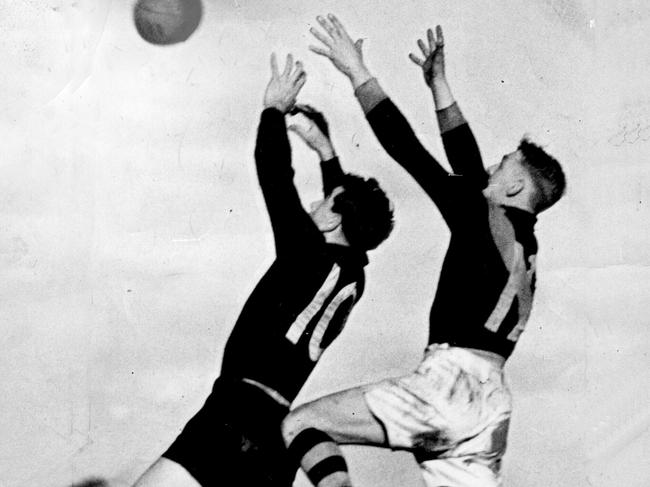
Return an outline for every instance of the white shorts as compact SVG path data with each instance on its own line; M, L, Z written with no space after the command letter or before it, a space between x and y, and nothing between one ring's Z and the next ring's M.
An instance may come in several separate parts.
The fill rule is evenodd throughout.
M511 396L503 376L502 359L488 352L476 353L467 349L434 344L427 349L423 360L415 372L406 376L385 380L367 387L364 398L370 410L383 425L391 448L409 450L414 453L422 469L425 482L430 487L493 487L501 485L500 467L505 448L511 408Z

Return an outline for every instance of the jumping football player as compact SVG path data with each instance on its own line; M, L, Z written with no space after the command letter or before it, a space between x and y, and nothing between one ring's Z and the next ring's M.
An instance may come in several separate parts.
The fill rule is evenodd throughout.
M503 377L503 364L512 352L530 314L535 286L535 257L538 249L534 231L537 214L553 205L563 194L566 179L558 162L534 143L523 139L516 150L503 156L501 162L485 170L473 134L454 100L445 76L442 29L427 32L428 42L418 41L424 60L411 54L411 59L422 68L426 83L432 92L445 151L454 173L450 174L424 149L406 120L364 65L360 39L355 43L335 16L317 17L323 31L312 28L311 33L323 44L309 49L330 59L336 68L349 78L374 133L388 154L410 174L437 206L450 230L451 237L430 314L429 345L416 372L327 396L293 410L283 424L283 434L291 454L301 465L313 484L322 487L352 485L339 444L363 444L413 451L428 487L492 487L500 485L500 465L505 449L512 399Z
M238 485L247 486L290 486L299 465L289 466L280 428L281 422L324 350L340 332L354 304L358 302L364 290L364 267L367 263L366 251L373 249L390 234L393 222L390 202L375 180L343 173L329 137L325 119L310 107L293 105L305 81L305 73L300 62L295 63L289 54L283 73L279 72L274 55L271 59L272 75L265 93L255 152L257 172L274 234L276 259L249 297L226 344L221 373L203 407L189 422L171 446L137 482L137 487ZM310 214L304 210L293 182L290 145L284 117L292 110L305 116L303 123L289 127L320 155L325 199L312 204Z

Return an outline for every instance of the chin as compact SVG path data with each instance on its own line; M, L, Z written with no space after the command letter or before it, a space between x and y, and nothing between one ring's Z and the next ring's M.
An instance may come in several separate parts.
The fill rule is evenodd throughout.
M485 189L484 191L483 189L483 194L486 200L490 203L496 205L502 205L508 203L503 198L499 197L499 194L489 190Z

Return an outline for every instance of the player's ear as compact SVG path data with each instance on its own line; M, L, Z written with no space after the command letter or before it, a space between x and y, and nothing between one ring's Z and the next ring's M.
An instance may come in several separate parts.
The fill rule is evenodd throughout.
M509 182L506 188L506 194L509 198L515 196L521 192L524 188L525 182L523 177L518 177Z
M342 216L338 213L330 210L327 216L321 223L321 231L326 232L330 232L335 230L341 226L342 220Z

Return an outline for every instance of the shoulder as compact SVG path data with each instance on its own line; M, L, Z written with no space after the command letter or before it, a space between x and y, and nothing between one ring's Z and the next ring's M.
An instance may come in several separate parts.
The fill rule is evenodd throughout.
M454 195L453 211L454 215L453 222L450 226L452 233L463 232L469 232L473 234L477 232L482 232L487 228L491 217L490 204L483 194L482 189L478 186L467 176L450 174L449 179L450 182L446 189L447 192Z

